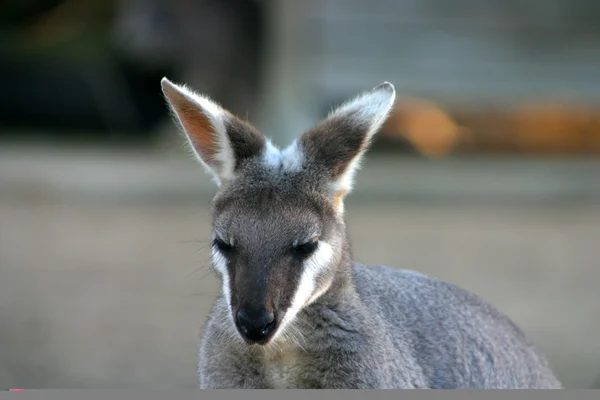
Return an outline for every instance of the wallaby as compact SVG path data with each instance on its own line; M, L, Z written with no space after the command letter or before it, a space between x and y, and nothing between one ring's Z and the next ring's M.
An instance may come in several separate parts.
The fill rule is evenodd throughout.
M161 84L167 103L199 162L212 174L218 189L212 204L212 264L222 283L222 290L203 329L198 358L199 388L323 388L327 389L460 388L561 388L546 359L507 316L473 293L417 272L354 263L344 217L344 198L352 189L354 177L363 155L393 107L396 95L394 86L387 81L344 104L281 151L250 123L238 118L207 97L163 78Z

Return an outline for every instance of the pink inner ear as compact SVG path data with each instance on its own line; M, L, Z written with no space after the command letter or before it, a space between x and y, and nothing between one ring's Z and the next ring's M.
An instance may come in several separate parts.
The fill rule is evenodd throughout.
M200 111L189 106L185 106L181 113L181 119L185 129L188 134L195 149L206 162L210 164L213 164L217 162L216 157L215 157L218 151L217 144L218 139L210 120L205 114Z
M218 151L218 137L210 119L197 105L176 90L169 87L165 92L194 148L205 162L212 165L218 162L216 158Z

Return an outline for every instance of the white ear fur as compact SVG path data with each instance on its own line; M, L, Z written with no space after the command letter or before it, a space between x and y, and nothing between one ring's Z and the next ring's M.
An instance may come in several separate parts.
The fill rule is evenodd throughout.
M396 94L394 86L389 82L384 82L371 90L360 94L354 98L349 100L332 111L327 118L343 118L350 122L361 125L368 124L368 130L365 135L369 138L377 132L385 121L395 101Z
M334 184L337 192L344 196L352 190L356 173L360 167L363 158L368 146L371 142L373 137L380 129L385 122L394 104L396 95L394 86L388 82L384 82L368 92L362 94L340 106L331 113L329 117L343 118L353 125L364 125L368 128L365 133L365 139L363 147L359 150L347 167L345 171Z
M165 77L161 81L162 90L176 121L185 134L194 155L207 171L213 175L215 183L219 186L232 178L235 164L234 154L226 130L226 120L231 118L231 114L209 98L195 92L184 85L176 85Z
M351 158L344 167L343 171L331 183L330 191L339 212L343 213L343 199L352 190L356 173L373 137L380 129L385 122L394 105L396 94L394 86L387 81L370 90L362 93L333 110L320 124L323 129L322 135L345 135L352 131L356 134L361 135L360 147L348 150L355 153L350 155ZM337 142L337 140L323 141L319 146L326 146ZM330 123L333 129L327 128ZM326 153L327 149L321 149Z

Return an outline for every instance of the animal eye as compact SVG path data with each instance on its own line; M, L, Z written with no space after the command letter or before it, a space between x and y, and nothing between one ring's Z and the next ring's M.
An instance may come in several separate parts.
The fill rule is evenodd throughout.
M314 252L317 248L318 247L319 239L317 236L309 241L304 243L293 245L293 249L296 254L300 256L307 256Z
M217 237L215 237L212 242L213 247L216 247L219 251L224 252L232 251L233 247L232 245Z

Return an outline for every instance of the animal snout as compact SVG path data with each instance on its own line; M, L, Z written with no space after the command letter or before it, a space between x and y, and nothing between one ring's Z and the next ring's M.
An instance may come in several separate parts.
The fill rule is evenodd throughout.
M235 319L238 329L245 339L252 343L265 344L270 338L275 331L276 323L276 318L275 314L272 310L265 307L240 307L236 314Z

